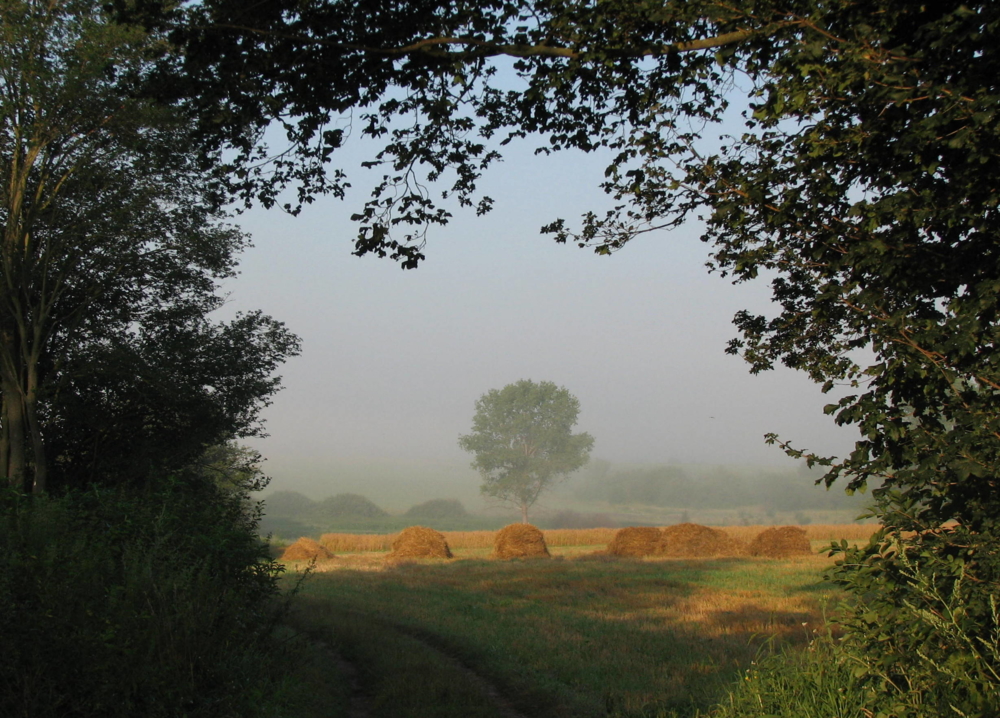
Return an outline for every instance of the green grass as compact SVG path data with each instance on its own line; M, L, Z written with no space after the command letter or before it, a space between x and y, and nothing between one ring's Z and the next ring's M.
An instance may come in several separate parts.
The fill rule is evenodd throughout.
M804 646L822 624L821 603L837 593L819 578L827 559L816 557L794 561L732 559L697 561L642 561L579 557L507 562L475 560L410 564L379 570L337 570L315 574L303 586L298 600L297 625L324 635L346 655L364 666L366 691L397 711L377 715L405 715L405 696L412 695L416 705L458 705L456 715L491 715L489 703L474 689L466 696L455 692L464 681L455 672L455 660L489 679L524 715L553 717L693 715L725 700L769 639L779 646Z

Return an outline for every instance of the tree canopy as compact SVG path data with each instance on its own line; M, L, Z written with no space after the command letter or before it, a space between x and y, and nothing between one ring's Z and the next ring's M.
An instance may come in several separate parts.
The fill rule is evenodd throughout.
M521 380L498 390L491 390L477 400L471 433L459 437L459 446L474 455L473 466L483 478L482 493L519 507L524 524L528 522L528 511L542 493L559 480L587 463L594 440L588 433L572 434L579 412L579 401L564 388L547 381L537 383L530 380Z
M409 268L423 260L425 231L463 204L487 212L493 201L476 193L476 182L513 140L526 139L542 153L571 149L611 153L603 182L611 209L589 213L576 225L556 217L542 230L607 254L641 235L702 216L715 270L737 282L768 275L778 310L772 315L738 314L739 337L730 346L760 372L779 362L807 372L827 390L843 382L857 390L828 409L838 422L858 425L863 435L852 455L836 462L804 452L809 460L832 465L828 483L843 475L852 491L878 478L887 521L915 529L954 520L992 522L1000 417L994 397L1000 381L990 350L996 340L997 123L1000 8L987 1L917 4L904 0L724 3L611 0L594 5L571 2L410 2L373 6L318 0L302 4L276 0L249 8L230 0L209 0L179 11L171 38L186 51L171 67L171 98L195 97L200 137L211 147L236 147L232 190L270 204L291 183L304 203L316 192L346 193L350 183L345 168L323 169L351 134L383 143L369 164L385 172L359 213L355 252L390 255ZM262 130L276 123L285 129L288 151L268 166Z
M113 22L99 3L83 0L42 3L6 1L0 9L0 224L3 232L0 250L0 473L12 486L44 491L53 482L58 485L145 480L154 473L175 470L200 457L207 447L260 431L258 413L278 386L273 370L297 349L297 339L278 322L257 312L220 323L208 317L223 301L216 293L217 281L235 274L236 255L247 243L246 236L225 222L220 189L208 154L196 152L185 117L176 109L138 96L163 48L163 39L137 26Z

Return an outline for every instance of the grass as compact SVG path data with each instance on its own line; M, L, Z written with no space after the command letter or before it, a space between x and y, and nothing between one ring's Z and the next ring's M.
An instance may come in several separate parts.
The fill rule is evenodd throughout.
M523 715L553 717L694 715L725 699L767 642L778 647L803 647L823 626L823 605L840 594L820 576L831 560L822 555L782 561L758 559L680 560L621 560L593 554L604 545L571 545L582 538L567 532L545 532L555 555L553 560L487 561L481 537L464 534L451 544L460 560L413 562L389 566L378 552L361 553L325 563L302 587L294 620L299 628L323 637L364 668L364 691L373 697L372 715L491 716L497 710L484 691L462 678L466 666L493 683Z

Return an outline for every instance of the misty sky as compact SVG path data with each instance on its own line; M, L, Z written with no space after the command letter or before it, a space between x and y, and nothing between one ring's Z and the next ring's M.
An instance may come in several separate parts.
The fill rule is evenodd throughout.
M556 243L537 229L558 216L571 221L587 210L601 211L610 201L598 188L604 163L579 153L535 158L525 149L489 173L481 188L497 202L486 218L459 210L449 228L432 228L422 267L404 272L392 260L351 256L355 228L348 218L364 203L368 192L360 188L343 201L324 198L295 219L277 211L254 210L238 218L239 225L252 234L255 246L244 255L241 276L222 288L231 295L224 313L259 308L281 320L303 339L303 354L282 367L285 387L265 413L269 438L251 443L267 457L274 488L282 488L282 467L292 460L369 459L466 461L455 440L469 430L475 400L484 392L524 378L557 382L580 398L580 428L596 437L595 455L616 462L680 462L788 464L780 449L764 445L763 435L770 430L804 448L843 454L855 432L836 427L821 409L832 400L802 375L782 369L753 377L742 360L724 353L725 343L736 334L730 319L738 309L767 310L769 292L764 281L736 286L704 269L708 248L697 240L697 227L643 236L609 258ZM341 162L349 168L358 157L345 154ZM362 172L349 172L361 187Z

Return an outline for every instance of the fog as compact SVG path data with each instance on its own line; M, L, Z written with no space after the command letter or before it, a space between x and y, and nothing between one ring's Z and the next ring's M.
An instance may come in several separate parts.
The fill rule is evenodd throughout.
M268 437L248 441L265 456L273 490L295 489L317 496L363 489L365 479L344 467L382 465L405 494L421 493L408 483L406 465L423 466L411 479L427 482L428 466L475 481L455 440L469 430L475 400L483 393L523 378L554 381L578 397L581 407L579 427L596 437L594 455L618 463L667 463L789 466L781 449L764 444L764 434L773 431L797 447L841 455L852 445L854 431L836 427L821 408L832 401L804 376L782 368L754 377L742 360L723 351L735 332L730 320L739 309L769 312L769 292L765 280L737 286L705 269L709 249L698 240L698 226L645 235L608 258L538 235L539 226L560 216L572 222L583 212L608 207L608 200L597 188L604 168L599 159L577 155L535 158L522 152L485 178L483 192L496 200L494 212L482 218L460 210L449 227L430 229L425 262L417 270L403 271L392 260L351 256L355 228L349 218L367 198L363 189L344 200L322 199L294 218L277 211L254 210L237 218L256 244L244 255L241 276L224 284L230 299L223 313L259 308L285 322L303 341L303 353L282 368L284 389L264 412Z

